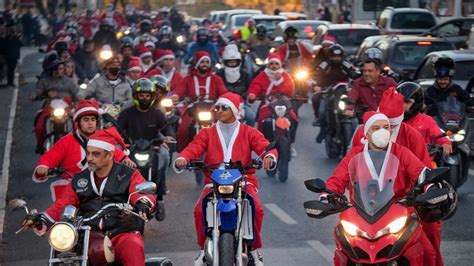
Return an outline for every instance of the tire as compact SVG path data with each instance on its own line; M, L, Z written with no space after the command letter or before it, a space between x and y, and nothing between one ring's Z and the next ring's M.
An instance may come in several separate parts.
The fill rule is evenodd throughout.
M278 177L280 182L285 183L283 182L287 182L288 178L289 170L289 162L291 158L290 146L290 142L288 138L284 136L283 136L278 139L278 144L277 148L279 156L278 170L279 174Z
M220 235L219 240L218 249L219 247L219 266L233 266L235 261L235 240L234 236L230 233L224 233Z
M352 130L352 124L350 123L342 123L341 125L343 142L341 152L343 156L345 156L349 148L353 133Z
M340 156L340 149L338 144L334 142L330 136L327 136L325 141L325 145L327 156L332 159L335 158L339 158Z

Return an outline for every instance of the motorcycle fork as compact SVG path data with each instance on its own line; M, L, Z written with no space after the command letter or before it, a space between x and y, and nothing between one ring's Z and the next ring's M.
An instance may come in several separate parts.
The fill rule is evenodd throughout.
M239 185L239 190L237 202L238 211L236 233L237 231L237 249L235 254L236 258L236 266L243 266L243 258L242 260L243 252L243 233L241 228L242 222L242 190L240 186Z
M213 256L212 261L214 266L218 266L219 264L219 247L219 228L217 204L218 202L217 197L213 197L212 201L213 207L213 217L214 225L212 234L213 240Z
M89 247L90 235L91 227L89 226L82 226L77 229L79 230L83 230L84 232L84 238L83 242L82 255L73 259L71 259L71 261L80 260L81 262L81 266L88 266L89 259L88 256ZM50 251L50 257L48 263L49 266L52 266L58 263L66 262L62 259L60 259L55 256L56 252L51 246Z

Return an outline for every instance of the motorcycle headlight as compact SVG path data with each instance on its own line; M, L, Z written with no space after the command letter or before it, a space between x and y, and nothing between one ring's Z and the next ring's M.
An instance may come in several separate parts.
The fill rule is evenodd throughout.
M48 239L49 244L57 251L62 252L70 250L77 244L78 236L77 232L73 226L69 224L65 223L57 223L51 228L50 233Z
M210 111L202 111L198 113L198 117L199 121L204 121L202 122L210 121L212 119L212 115Z
M104 60L108 60L108 59L112 58L113 54L112 51L108 50L102 50L100 53L100 58Z
M357 236L360 231L360 229L355 225L347 221L343 220L341 220L341 224L345 232L351 236Z
M304 80L308 78L309 74L307 70L303 69L304 70L300 70L296 72L295 77L298 80Z
M124 34L127 35L131 34L130 33L130 28L127 28L127 30L125 30Z
M182 35L180 35L176 37L176 41L179 43L183 43L185 41L185 37Z
M401 231L406 224L407 218L407 216L403 216L396 219L390 223L384 228L377 232L375 236L374 235L374 239L381 237L388 234L395 234Z
M141 161L148 161L150 156L150 154L144 154L136 153L134 156L136 160Z
M221 69L222 67L223 66L219 63L216 63L215 65L216 69Z
M343 111L344 111L346 107L346 103L345 102L341 100L340 102L339 100L338 107L339 109Z
M66 112L64 108L56 108L58 109L54 109L53 114L54 117L59 118L63 117L64 116Z
M218 192L221 194L232 194L234 190L234 186L232 185L220 185L222 186L218 186Z
M85 89L83 90L87 89L87 84L86 83L82 83L79 87L81 88L79 89Z
M166 98L164 99L162 99L160 103L162 107L166 108L170 108L173 107L173 103L172 99Z
M120 31L119 30L116 34L116 38L119 39L123 37L123 33Z
M255 58L255 63L258 65L264 65L265 63L262 59L258 58Z

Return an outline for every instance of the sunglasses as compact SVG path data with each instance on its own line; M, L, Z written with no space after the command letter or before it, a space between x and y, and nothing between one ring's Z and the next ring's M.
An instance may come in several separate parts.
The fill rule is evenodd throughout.
M230 108L230 106L226 105L217 105L214 107L214 111L216 111L216 112L220 110L225 111L229 110Z

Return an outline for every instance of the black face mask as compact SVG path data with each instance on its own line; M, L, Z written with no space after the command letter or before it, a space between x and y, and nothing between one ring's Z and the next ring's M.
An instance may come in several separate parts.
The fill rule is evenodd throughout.
M140 99L142 100L138 100L140 109L144 110L148 110L150 108L152 101L147 99Z
M109 68L108 70L111 74L115 76L118 75L118 74L120 70L120 68Z

